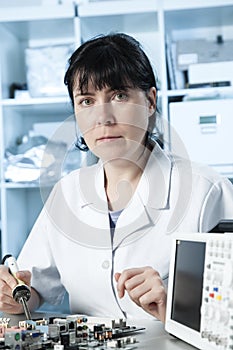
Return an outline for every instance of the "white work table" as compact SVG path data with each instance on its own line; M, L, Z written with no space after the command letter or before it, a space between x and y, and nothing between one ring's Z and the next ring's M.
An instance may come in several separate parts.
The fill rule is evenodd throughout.
M140 326L144 326L146 329L135 336L139 342L138 345L138 349L149 350L156 350L154 349L163 350L192 350L197 349L192 346L168 334L164 329L164 325L160 322L155 320L150 321L146 320L137 320L131 325ZM129 320L128 322L129 326L131 323Z

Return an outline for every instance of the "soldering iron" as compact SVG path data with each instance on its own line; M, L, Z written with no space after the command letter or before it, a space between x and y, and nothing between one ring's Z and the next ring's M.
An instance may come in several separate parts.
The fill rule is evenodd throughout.
M12 296L15 301L21 304L22 304L25 315L27 320L31 320L31 316L27 303L31 296L31 292L30 287L29 287L22 281L16 277L16 274L19 270L18 265L16 260L12 255L8 254L2 260L2 264L6 263L11 273L17 282L17 285L13 288L12 292Z

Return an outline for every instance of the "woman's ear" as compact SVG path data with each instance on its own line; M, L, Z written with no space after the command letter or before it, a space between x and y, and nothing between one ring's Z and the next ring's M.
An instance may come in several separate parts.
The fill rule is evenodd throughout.
M149 103L149 112L151 116L156 110L156 89L155 87L151 87L149 91L147 96Z

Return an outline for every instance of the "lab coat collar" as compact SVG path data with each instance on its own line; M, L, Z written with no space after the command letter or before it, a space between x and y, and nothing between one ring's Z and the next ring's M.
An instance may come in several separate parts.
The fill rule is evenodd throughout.
M155 144L147 163L135 193L129 204L134 207L137 204L142 203L146 207L161 210L169 209L169 205L171 186L171 178L173 166L173 161L170 155L169 155L157 144ZM90 205L101 211L108 211L107 201L104 184L104 171L103 164L100 160L95 166L94 164L95 170L86 168L85 171L80 171L80 185L84 187L82 189L83 197L82 206Z
M171 156L167 153L156 143L150 156L147 163L140 181L138 186L137 193L143 203L145 207L151 208L159 210L165 210L170 208L170 204L171 179L173 167L173 161Z
M171 174L172 176L173 163L172 159L161 149L159 145L155 145L144 171L135 194L129 204L121 214L117 222L113 244L113 249L116 249L120 246L128 244L139 239L145 235L149 228L157 224L164 210L168 210L170 206Z
M112 249L114 250L123 245L129 244L134 241L139 239L152 227L157 223L164 211L169 209L169 204L171 185L171 177L173 166L172 160L160 146L156 144L151 154L137 188L131 200L119 217L116 225L114 237L112 244ZM102 236L104 244L102 246L108 242L110 237L109 230L108 204L104 184L104 170L102 162L100 160L96 165L81 169L79 173L79 186L82 198L80 204L81 206L80 219L87 224L96 226L104 230Z

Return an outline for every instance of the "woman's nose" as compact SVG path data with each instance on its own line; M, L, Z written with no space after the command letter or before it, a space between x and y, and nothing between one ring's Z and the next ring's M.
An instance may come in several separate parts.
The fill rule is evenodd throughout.
M97 106L97 125L109 125L114 124L115 120L113 113L113 111L110 103L102 103Z

